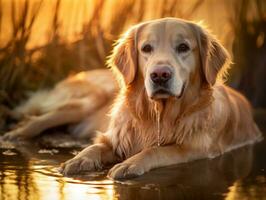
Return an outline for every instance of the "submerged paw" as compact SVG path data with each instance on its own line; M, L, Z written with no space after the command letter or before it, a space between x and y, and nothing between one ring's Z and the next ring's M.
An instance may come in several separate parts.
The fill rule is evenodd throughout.
M76 174L81 173L79 172L90 171L94 171L102 169L102 166L100 162L93 160L89 158L86 158L81 157L77 158L74 158L62 164L61 165L59 171L61 173L65 176Z

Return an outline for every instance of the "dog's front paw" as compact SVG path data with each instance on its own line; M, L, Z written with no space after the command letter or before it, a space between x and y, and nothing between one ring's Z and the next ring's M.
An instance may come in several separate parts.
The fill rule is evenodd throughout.
M124 162L122 163L117 164L112 168L111 168L108 174L108 178L109 177L113 179L122 179L133 178L141 175L145 173L145 169L140 165L142 164L136 164Z
M67 176L77 174L81 172L88 171L93 171L100 170L102 169L102 165L98 160L94 160L90 158L82 156L78 157L75 157L60 165L59 172L65 176Z

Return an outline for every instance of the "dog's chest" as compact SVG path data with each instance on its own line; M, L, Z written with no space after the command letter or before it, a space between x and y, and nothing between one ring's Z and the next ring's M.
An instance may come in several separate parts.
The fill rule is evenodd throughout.
M170 144L174 144L176 141L174 135L175 135L174 131L176 130L170 128L166 128L162 126L160 130L159 131L157 126L152 124L153 125L147 126L142 126L138 127L134 126L134 128L123 128L119 131L112 135L112 139L114 148L117 155L122 158L124 159L132 156L138 153L144 149L160 145L161 146L169 145Z

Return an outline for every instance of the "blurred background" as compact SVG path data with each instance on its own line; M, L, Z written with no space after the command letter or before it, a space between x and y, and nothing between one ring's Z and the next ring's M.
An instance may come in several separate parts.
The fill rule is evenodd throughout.
M201 21L215 34L231 54L234 63L229 73L228 84L245 94L256 108L266 108L266 46L265 42L266 26L266 0L150 0L29 0L0 0L0 131L6 122L6 117L9 110L26 98L27 93L42 88L48 88L69 75L85 70L105 67L105 57L110 54L114 40L118 39L119 35L131 25L142 21L164 17L178 17L190 20Z

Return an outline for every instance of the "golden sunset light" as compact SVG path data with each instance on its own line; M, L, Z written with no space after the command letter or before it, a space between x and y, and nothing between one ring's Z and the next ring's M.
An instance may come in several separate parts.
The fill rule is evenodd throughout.
M266 144L265 140L266 126L266 0L0 0L0 200L166 200L177 199L196 200L200 199L251 200L266 199Z

